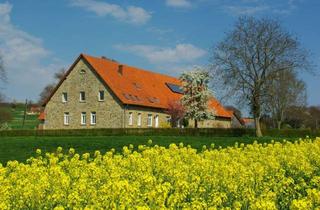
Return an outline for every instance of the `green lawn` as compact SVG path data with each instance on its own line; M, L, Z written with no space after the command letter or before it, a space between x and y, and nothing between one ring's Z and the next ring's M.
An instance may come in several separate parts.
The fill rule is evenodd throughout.
M12 118L12 119L8 124L11 129L35 129L39 123L38 119L38 115L26 115L26 118L24 126L23 125L24 107L25 109L24 104L18 104L14 109L10 107L5 107L11 112Z
M280 141L283 139L277 138L266 137L258 139L253 137L209 137L163 136L154 136L150 137L142 136L108 136L104 137L0 137L0 163L4 164L9 160L13 160L24 161L35 154L35 150L38 148L45 152L53 152L59 146L63 147L66 151L69 147L75 148L78 153L88 152L92 153L96 150L99 150L104 153L114 147L119 152L121 152L123 146L133 144L137 149L137 145L146 144L149 139L153 139L153 144L159 144L157 145L167 146L171 143L178 143L182 142L186 145L190 144L193 147L201 150L202 146L205 145L210 146L211 142L218 146L226 147L229 146L233 146L236 142L249 144L256 140L261 143L266 142L270 142L272 139Z

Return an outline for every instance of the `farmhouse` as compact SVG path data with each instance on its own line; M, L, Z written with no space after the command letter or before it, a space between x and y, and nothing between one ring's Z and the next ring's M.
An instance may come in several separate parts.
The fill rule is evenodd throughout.
M94 57L87 55L81 54L71 66L63 78L56 87L44 104L44 111L39 118L42 122L41 128L46 129L70 129L93 128L131 128L162 127L168 124L170 117L166 112L169 103L180 99L182 95L180 88L180 81L176 78L161 74L132 67L104 57ZM231 114L213 97L209 104L209 108L214 110L216 115L215 120L211 120L199 122L198 127L218 127L229 128L231 125Z

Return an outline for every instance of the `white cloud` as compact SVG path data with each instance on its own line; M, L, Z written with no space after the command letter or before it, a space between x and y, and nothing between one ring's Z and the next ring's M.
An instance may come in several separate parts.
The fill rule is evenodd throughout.
M172 48L166 47L162 47L150 45L120 45L116 45L115 48L119 50L129 52L145 58L151 63L157 64L166 63L181 63L185 62L189 63L194 61L202 57L208 52L191 44L179 44Z
M125 8L122 7L116 4L112 4L105 2L94 0L71 0L71 5L76 7L80 7L86 10L94 13L99 16L103 17L108 15L118 20L129 23L138 25L140 24L144 24L150 20L151 18L151 13L147 11L140 7L134 6L129 6Z
M9 98L13 95L21 99L31 97L35 100L43 86L51 80L53 72L58 64L54 64L46 65L42 64L43 60L49 57L50 53L42 44L42 40L23 31L18 28L11 23L10 14L13 6L9 3L0 4L0 54L3 58L4 66L7 72L8 82L6 85L5 92Z
M192 5L190 1L186 0L166 0L166 5L171 7L184 8L190 8Z
M270 9L269 6L265 5L260 5L256 6L226 6L226 8L225 8L230 14L235 15L253 15L257 13L266 11Z
M283 15L288 15L294 11L297 7L297 4L303 1L304 0L281 0L273 2L272 3L267 1L261 0L240 0L234 3L224 4L223 9L229 13L229 14L236 15L253 15L261 13L271 13Z

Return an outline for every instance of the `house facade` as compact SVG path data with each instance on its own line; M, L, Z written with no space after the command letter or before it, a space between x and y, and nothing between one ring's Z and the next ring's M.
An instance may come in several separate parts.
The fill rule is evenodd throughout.
M178 90L181 82L176 78L140 69L122 64L104 57L99 58L87 55L81 54L72 65L44 104L44 111L39 118L42 121L41 128L46 129L71 129L94 128L131 128L164 127L170 120L170 116L165 112L169 102L179 100L182 95ZM210 102L210 107L215 110L216 116L216 120L204 121L199 123L199 127L223 127L227 128L231 127L231 117L221 104L214 98Z

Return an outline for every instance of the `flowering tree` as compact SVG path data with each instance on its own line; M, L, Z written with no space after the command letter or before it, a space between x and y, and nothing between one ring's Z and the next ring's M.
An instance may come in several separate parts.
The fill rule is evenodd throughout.
M181 99L181 103L185 109L185 118L194 120L194 125L196 129L198 126L198 121L209 119L214 119L214 114L212 110L208 110L208 102L211 94L208 88L208 85L210 77L208 72L196 66L193 71L185 72L179 77L182 82L182 86L184 94Z

